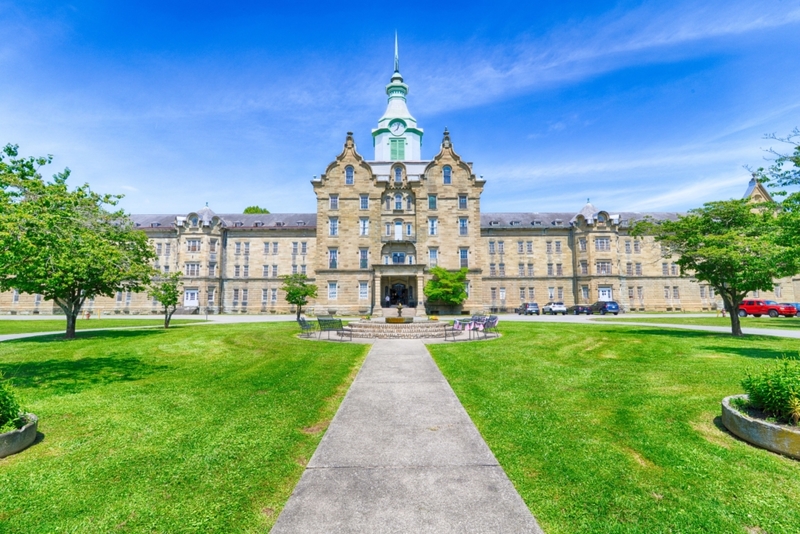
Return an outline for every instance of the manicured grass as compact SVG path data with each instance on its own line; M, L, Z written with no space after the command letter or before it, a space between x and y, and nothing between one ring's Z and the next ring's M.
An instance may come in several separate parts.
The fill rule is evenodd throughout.
M725 396L743 392L740 383L746 369L758 370L784 354L798 354L800 340L750 336L739 340L728 335L641 327L505 323L500 340L478 343L458 343L429 346L432 354L504 469L547 533L744 533L748 532L797 533L800 522L800 463L748 445L720 429L720 400Z
M730 328L730 317L716 317L712 316L704 317L690 317L670 316L662 318L639 318L629 315L624 316L615 316L596 320L600 321L607 320L627 320L645 323L678 324L708 326L718 326ZM795 329L800 330L800 317L789 317L791 318L780 317L776 318L764 317L757 318L753 317L740 318L742 328L785 329Z
M0 461L0 533L98 532L267 532L302 474L369 346L295 339L296 324L252 324L78 333L78 339L69 343L52 336L0 343L0 370L13 379L28 408L39 416L44 440L22 453Z
M25 320L9 319L0 321L0 335L22 333L49 332L66 330L66 319L56 320ZM107 328L155 326L163 326L163 317L159 319L79 319L76 323L76 330ZM202 322L201 320L173 319L170 324L175 325L197 322Z

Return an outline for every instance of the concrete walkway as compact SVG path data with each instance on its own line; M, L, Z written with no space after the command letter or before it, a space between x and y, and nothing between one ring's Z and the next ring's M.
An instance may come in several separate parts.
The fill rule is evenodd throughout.
M303 475L273 529L272 533L387 533L405 532L456 533L542 533L534 518L496 460L420 340L378 340L374 345Z

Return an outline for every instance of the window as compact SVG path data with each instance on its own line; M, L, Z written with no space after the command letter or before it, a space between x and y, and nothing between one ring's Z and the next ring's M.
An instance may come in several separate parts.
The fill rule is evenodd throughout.
M338 236L338 218L336 217L332 217L330 218L329 219L329 235L332 236Z
M237 254L241 254L241 242L235 242L234 247L234 253Z
M563 299L563 287L558 287L557 290L557 299L560 301L564 300Z
M459 218L459 235L464 236L468 235L468 219L466 218Z
M585 261L581 261L580 264L580 273L583 275L588 275L588 263Z
M169 256L171 251L171 245L170 243L166 243L165 246L165 256Z
M670 295L670 290L669 286L664 286L664 297L665 299L669 299Z
M642 264L640 263L636 263L635 266L635 275L640 276L642 276Z
M390 139L390 160L396 161L405 159L404 157L405 139Z
M631 252L631 241L626 241L625 244L625 252L626 254L630 254Z
M776 298L782 298L782 289L780 285L775 285L774 288L774 293Z
M673 263L671 265L671 273L673 276L677 276L679 273L678 267L677 264Z
M470 298L471 290L471 286L469 280L468 280L464 282L464 286L466 294L468 299Z
M587 242L585 238L580 238L578 243L580 252L586 252L587 250Z
M706 298L706 287L704 286L699 286L701 300Z
M239 265L235 265L234 268L234 275L235 277L239 277L240 275L240 267Z
M561 242L562 241L559 240L555 241L555 253L559 254L562 252L561 249Z
M369 234L369 219L367 218L360 218L359 223L359 235L364 236L370 235Z
M395 167L394 170L394 182L397 183L401 183L402 181L402 168L400 167Z
M264 242L264 253L265 255L270 253L270 242Z
M522 241L518 241L518 253L521 254L524 252L523 242Z
M160 256L162 253L162 245L163 244L159 243L157 244L156 245L156 254Z
M547 254L551 254L553 251L552 241L547 241L546 244L546 252Z
M18 290L16 289L13 290L12 298L12 302L14 303L18 303L19 301L19 296L20 294Z
M490 276L496 276L496 265L495 263L491 263L490 266Z
M413 225L410 223L406 223L406 235L408 236L412 236L413 234Z
M248 289L242 289L242 306L246 306L247 305L248 297Z
M552 263L548 263L547 266L547 275L549 276L553 276L553 265Z
M662 263L662 275L666 276L669 274L668 269L668 264L666 263Z
M527 241L526 244L526 250L528 254L532 254L533 252L533 242L531 241Z
M305 264L301 264L301 271L300 269L301 274L306 275L307 273L307 267Z
M329 198L330 205L330 209L334 210L338 210L339 206L339 196L335 194L331 194Z
M360 209L363 210L368 210L369 208L369 196L366 194L361 194L360 197Z
M405 264L406 260L406 254L403 252L393 252L392 255L392 264L399 265Z
M213 287L208 287L207 290L207 304L209 305L213 305L215 301L215 288Z
M278 242L274 242L273 244L273 248L272 253L274 255L278 254L279 248L279 244Z
M210 252L212 253L216 253L217 251L217 245L218 241L216 239L212 239L211 241L210 239Z
M279 276L278 273L278 265L272 265L272 276L273 278L277 278Z
M369 296L368 289L368 282L364 281L360 281L359 284L359 299L362 300L367 300Z
M265 265L263 266L262 275L264 278L269 277L269 269L270 269L269 265Z
M269 290L265 288L261 290L261 302L262 306L266 306L268 301L268 298Z
M674 286L673 289L673 299L677 299L676 300L680 298L679 295L679 288L678 286Z
M329 268L332 269L336 269L338 266L338 249L333 248L328 250L329 254L328 253L329 259Z
M270 291L271 301L272 303L276 303L277 301L277 288L272 288Z
M436 218L429 218L428 221L428 234L432 236L433 236L437 235L438 231L438 219ZM388 229L388 224L387 227Z
M328 299L331 300L336 300L338 295L338 286L337 282L328 282Z
M250 244L249 242L245 242L244 244L243 242L244 251L243 249L244 255L249 255L250 249Z
M292 242L292 255L294 255L298 254L298 242Z
M504 254L504 242L502 241L498 241L498 253L500 254Z
M402 210L402 195L398 193L394 195L394 209L397 210Z
M189 239L191 240L187 240L187 251L190 252L199 252L200 250L201 241L196 239Z
M641 253L641 245L639 241L634 241L633 244L634 249L634 253L638 254Z
M187 263L186 266L186 276L199 276L200 267L200 263Z
M634 289L635 288L631 287L629 288L628 289L628 298L630 301L634 300Z
M528 275L529 277L533 277L534 275L534 265L532 264L527 264Z
M558 263L560 264L556 264L556 276L563 276L563 273L562 264Z
M121 291L117 291L116 294L116 303L119 304L122 302L122 293Z
M548 287L548 299L552 301L555 297L555 288L553 287Z
M348 185L353 185L354 183L354 170L352 166L347 166L345 169L345 184Z
M435 195L428 195L428 209L433 210L437 209L437 196Z
M506 299L506 289L503 287L501 287L499 291L499 297L501 301L505 301Z
M406 196L406 209L410 211L412 210L413 204L413 199L411 194L410 194Z
M581 287L581 291L582 297L584 301L588 301L589 299L589 286L585 285L584 285L582 286Z
M385 235L387 236L391 236L391 223L386 223L385 226Z
M362 269L367 269L368 267L368 249L364 248L360 249L359 250L359 267Z
M459 194L458 201L458 205L459 209L467 209L467 195L465 194Z
M605 237L601 238L596 238L595 241L596 251L610 251L610 238Z
M452 177L451 175L452 171L450 166L445 166L443 169L443 184L448 185L452 183Z
M500 263L499 266L499 276L501 276L501 277L505 276L505 265L504 263Z
M535 299L535 288L531 288L528 288L528 297L530 301L534 301Z
M518 276L523 277L525 276L525 265L521 263L518 266Z
M626 265L626 275L628 276L632 276L633 274L633 264L630 262L629 261Z
M164 273L168 273L170 272L170 268L169 265L164 265Z
M131 291L126 291L125 300L125 305L130 307L132 295ZM38 299L38 301L41 301L41 295L37 295Z
M519 298L521 302L524 302L525 298L525 288L523 287L522 286L519 290Z
M432 249L429 249L429 267L436 267L438 264L438 249L434 248L430 248Z
M307 254L307 242L301 242L301 254L303 255Z
M611 261L598 261L596 264L597 274L602 275L611 275Z
M468 268L469 266L468 253L469 255L469 249L465 248L460 248L459 251L460 267L463 268Z
M490 254L494 254L496 249L495 248L495 242L493 241L489 241L489 252Z
M233 305L236 306L238 305L239 297L239 289L234 289L233 292Z

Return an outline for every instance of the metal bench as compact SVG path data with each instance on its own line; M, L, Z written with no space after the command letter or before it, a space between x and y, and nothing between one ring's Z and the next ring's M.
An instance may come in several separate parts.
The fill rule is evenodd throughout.
M301 335L305 335L306 337L310 337L312 333L317 329L314 324L301 317L298 321L298 323L301 329Z
M319 334L318 339L321 339L321 334L324 332L328 332L328 338L330 341L330 332L336 332L342 339L345 335L349 335L351 341L352 339L352 330L343 326L342 319L336 319L328 317L324 318L318 318L319 330Z

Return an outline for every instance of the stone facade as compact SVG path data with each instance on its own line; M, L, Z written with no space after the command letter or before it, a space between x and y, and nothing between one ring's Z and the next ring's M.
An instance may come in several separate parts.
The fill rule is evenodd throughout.
M132 215L135 224L150 237L158 257L155 264L162 272L184 272L184 309L201 313L289 313L295 310L284 301L280 276L305 272L318 287L318 297L309 307L310 313L371 314L387 303L416 307L417 316L440 309L424 308L422 288L431 277L430 268L437 265L451 270L468 267L468 298L462 309L471 312L511 311L523 302L562 301L568 305L615 299L624 310L715 310L718 300L709 287L681 275L673 259L666 259L652 237L634 238L628 233L632 222L647 215L656 219L676 218L676 213L607 212L587 203L578 213L482 213L479 200L486 184L455 151L449 133L445 130L438 154L431 160L419 160L422 132L406 108L407 87L397 70L386 89L389 103L374 132L375 160L367 161L358 153L351 133L347 134L343 150L312 185L317 201L317 212L261 215L217 214L207 207L185 215ZM97 314L149 314L161 311L146 294L119 293L113 298L100 298L86 304L85 310ZM59 310L38 296L0 293L0 313L53 313ZM793 303L800 294L800 278L777 280L774 291L759 296ZM745 196L765 199L769 194L757 182L751 182Z

